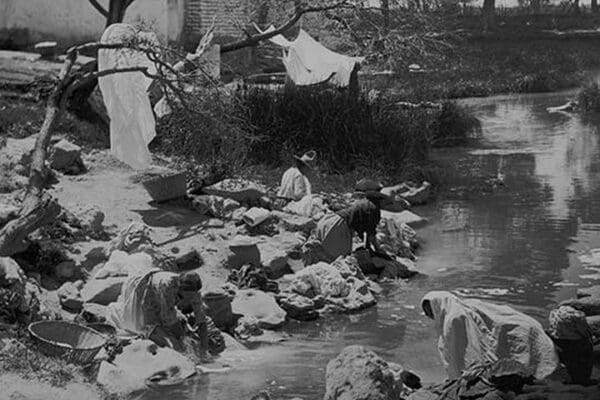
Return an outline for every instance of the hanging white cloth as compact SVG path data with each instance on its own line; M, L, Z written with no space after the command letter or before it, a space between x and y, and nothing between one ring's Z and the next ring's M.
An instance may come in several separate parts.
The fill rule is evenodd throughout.
M356 66L364 61L364 57L351 57L336 53L328 49L315 40L305 31L301 29L298 36L294 41L290 41L281 35L277 35L270 39L270 41L284 48L283 62L288 75L297 86L313 85L326 82L332 85L340 87L348 87L351 75ZM276 29L272 26L263 32L270 32Z
M117 158L135 169L143 169L149 167L151 162L151 155L148 149L148 145L156 135L155 128L155 121L147 90L153 80L140 72L127 72L112 74L99 78L99 84L110 119L110 131L111 153ZM143 52L129 49L101 49L98 53L98 70L103 71L109 69L135 67L146 67L149 73L155 73L155 66ZM131 25L119 23L109 26L104 32L100 42L104 44L117 43L123 43L134 38L142 38L144 42L158 44L157 36L152 33L139 34Z
M521 362L537 379L542 379L553 373L558 366L558 357L551 339L544 331L542 325L534 319L507 306L488 303L473 299L460 299L451 293L442 291L434 291L428 293L422 300L430 303L437 332L440 336L438 346L442 360L446 367L449 379L459 378L462 372L474 362L492 362L502 359L509 359Z

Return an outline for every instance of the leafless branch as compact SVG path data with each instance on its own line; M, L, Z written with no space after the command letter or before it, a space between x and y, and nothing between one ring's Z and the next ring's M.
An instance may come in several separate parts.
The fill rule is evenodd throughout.
M99 12L106 18L108 18L109 14L109 13L103 6L99 4L97 0L89 0L89 1L94 8Z

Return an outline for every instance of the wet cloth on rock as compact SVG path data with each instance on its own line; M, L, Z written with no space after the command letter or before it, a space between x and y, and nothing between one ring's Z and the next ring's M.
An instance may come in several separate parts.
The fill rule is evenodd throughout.
M307 177L303 174L300 171L297 167L291 167L282 176L280 187L277 193L277 197L283 199L294 201L300 201L304 196L311 195L312 191L311 185Z
M558 366L558 357L552 341L545 333L540 323L530 317L507 306L493 304L473 299L460 299L451 293L442 291L432 291L423 298L423 302L429 301L433 315L437 332L440 336L438 346L442 360L446 367L449 379L456 379L466 367L475 362L485 363L505 359L517 361L523 365L537 378L541 379L553 373Z
M151 155L148 149L148 145L156 135L155 128L155 121L147 89L153 81L141 72L135 71L107 75L99 78L99 84L110 120L110 131L111 153L121 161L136 169L143 169L149 167L151 162ZM130 49L100 49L98 53L98 71L122 68L140 67L145 68L152 74L155 70L155 66L143 52ZM159 44L156 35L148 33L142 34L136 31L133 26L126 24L113 24L106 29L101 38L102 44L125 43L136 41L151 44Z
M316 229L316 239L320 242L322 250L328 258L320 261L330 262L341 256L349 255L352 251L352 232L346 221L338 214L331 213L325 215L318 223Z

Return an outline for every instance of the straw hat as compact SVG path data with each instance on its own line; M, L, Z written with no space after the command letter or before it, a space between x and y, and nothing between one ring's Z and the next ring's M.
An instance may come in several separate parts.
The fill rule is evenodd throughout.
M381 192L382 187L383 189L383 185L371 179L363 179L357 182L355 190L360 193L365 195L367 198L374 199L389 199L391 198L387 195Z
M293 155L294 159L302 163L307 167L311 169L314 169L316 162L316 152L314 151L308 151L300 157Z

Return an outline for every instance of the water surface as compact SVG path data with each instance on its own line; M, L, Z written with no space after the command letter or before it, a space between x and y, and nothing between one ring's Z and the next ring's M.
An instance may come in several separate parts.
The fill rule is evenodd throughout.
M310 323L290 323L284 330L294 336L286 344L269 346L241 355L234 370L227 374L201 377L183 387L151 392L144 395L144 399L246 399L266 388L277 399L322 399L324 392L326 363L348 345L357 344L367 346L388 360L400 363L414 370L426 381L441 380L444 375L430 321L423 316L419 307L420 298L432 289L457 290L466 295L509 304L545 322L548 314L557 302L573 295L578 287L600 284L600 276L594 276L598 271L584 269L577 257L600 245L600 208L600 158L598 121L574 115L547 113L546 107L563 104L572 93L562 93L468 100L464 101L482 121L482 138L467 148L439 150L435 156L448 172L446 180L450 190L431 206L416 208L416 212L430 219L430 223L418 232L424 247L419 252L418 268L425 275L408 283L386 285L377 307L353 316L337 316ZM504 182L493 190L490 182Z

